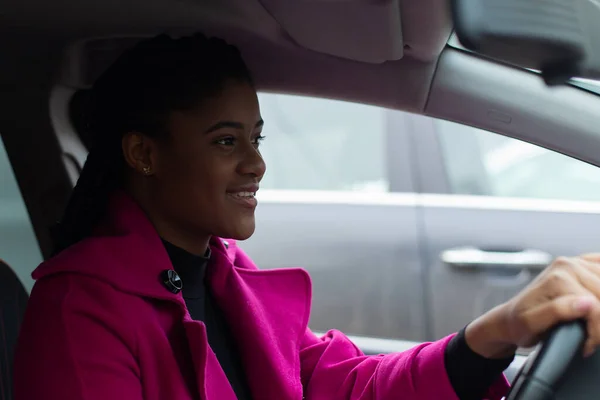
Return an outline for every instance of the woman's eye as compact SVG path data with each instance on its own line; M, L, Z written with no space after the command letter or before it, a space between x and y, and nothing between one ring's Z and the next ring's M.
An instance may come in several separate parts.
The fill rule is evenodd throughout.
M236 142L236 138L232 137L225 137L227 138L222 138L215 141L216 144L226 146L234 146ZM260 143L266 137L262 136L258 136L252 139L253 146L254 144L257 148L258 147Z
M255 136L253 143L258 147L260 144L265 138L265 136L260 135L256 137Z
M217 144L221 145L230 146L234 145L235 141L236 140L232 137L226 137L228 138L223 138L216 141Z

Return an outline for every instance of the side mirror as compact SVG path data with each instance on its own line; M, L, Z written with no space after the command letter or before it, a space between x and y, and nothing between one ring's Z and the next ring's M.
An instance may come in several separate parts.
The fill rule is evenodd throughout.
M600 0L546 0L542 2L538 0L451 0L451 6L457 37L465 48L491 58L521 67L538 70L548 85L562 84L574 77L594 79L600 79Z

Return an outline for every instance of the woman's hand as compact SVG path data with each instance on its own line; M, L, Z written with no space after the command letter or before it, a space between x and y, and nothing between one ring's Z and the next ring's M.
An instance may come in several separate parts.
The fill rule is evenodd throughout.
M512 355L518 347L531 347L538 343L548 329L559 323L583 318L587 320L588 339L584 348L585 355L590 355L600 343L600 254L590 254L571 258L564 257L558 258L527 287L513 299L493 309L470 324L466 330L466 340L472 350L487 358L502 358Z

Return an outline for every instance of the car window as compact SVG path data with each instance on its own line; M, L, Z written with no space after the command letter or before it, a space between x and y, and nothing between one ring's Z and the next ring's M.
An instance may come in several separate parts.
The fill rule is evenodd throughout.
M364 191L387 192L389 188L389 181L386 172L385 145L387 121L385 109L373 106L328 99L282 94L260 93L259 98L262 116L265 121L264 133L266 140L261 146L261 151L267 164L267 171L260 186L265 189L296 190L350 191Z
M10 265L29 291L33 283L30 273L42 260L41 254L32 225L4 147L3 141L0 140L0 252L0 258Z
M515 139L459 124L442 120L436 120L435 125L441 146L451 191L457 194L584 201L600 201L600 168L547 149Z

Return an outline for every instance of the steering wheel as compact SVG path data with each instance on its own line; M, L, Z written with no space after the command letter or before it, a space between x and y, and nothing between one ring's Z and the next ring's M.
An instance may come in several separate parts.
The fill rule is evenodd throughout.
M595 400L600 399L600 351L587 358L582 357L583 345L586 339L586 326L584 321L577 321L559 325L551 330L547 338L534 353L532 353L515 378L513 385L505 400Z

